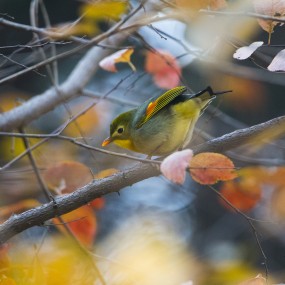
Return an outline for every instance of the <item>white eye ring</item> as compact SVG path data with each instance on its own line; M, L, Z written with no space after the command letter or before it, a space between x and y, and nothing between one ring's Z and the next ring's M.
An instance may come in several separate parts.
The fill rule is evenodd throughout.
M118 128L117 132L120 134L122 134L124 130L124 129L125 128L122 127Z

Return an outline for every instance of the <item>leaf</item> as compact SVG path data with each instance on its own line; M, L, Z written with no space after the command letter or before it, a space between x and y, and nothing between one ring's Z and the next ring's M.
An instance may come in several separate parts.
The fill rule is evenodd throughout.
M221 187L220 192L223 196L226 199L235 207L241 211L246 212L252 210L257 204L261 198L261 189L259 184L255 182L248 179L246 180L241 180L237 182L235 181L228 181L224 183ZM221 199L220 202L228 209L233 210L225 201Z
M82 136L82 132L85 135L94 135L94 130L96 130L96 126L100 123L100 118L102 118L102 115L98 109L98 108L93 107L77 118L75 122L71 122L64 131L64 133L70 136L75 137ZM86 104L79 104L81 103L74 105L73 110L72 110L74 114L76 114L80 112L85 108L86 108ZM68 114L64 120L68 120ZM80 126L80 128L77 127Z
M61 216L63 220L67 225L75 236L79 239L79 241L85 245L90 247L93 243L97 230L97 222L96 217L91 207L85 205L73 211ZM53 221L54 223L60 231L67 234L65 229L61 222L58 218L54 218Z
M274 58L270 64L267 68L270 71L285 71L285 49L284 49L277 53L277 54Z
M189 165L191 159L192 159L193 155L193 151L190 149L186 149L184 150L175 152L164 159L160 167L160 170L165 177L171 181L178 184L183 184L185 180L186 173L186 169Z
M285 12L285 1L283 0L253 0L254 9L258 14L277 17L278 16L284 16ZM262 29L269 33L270 34L274 31L274 27L279 23L275 21L269 20L258 19L258 22Z
M130 59L131 55L133 54L134 50L135 49L131 48L129 49L123 49L116 52L106 57L99 62L100 67L108 71L113 72L117 72L117 70L115 64L121 62L119 63L125 62L129 64L133 71L136 71L136 69L134 65L132 63Z
M248 46L242 47L236 50L236 51L233 56L233 57L237 59L242 60L249 58L259 47L263 45L263 42L261 41L257 42L255 42L251 44Z
M81 14L85 17L92 20L98 21L103 20L107 18L108 19L116 20L120 19L121 15L125 13L127 9L128 5L127 1L117 0L100 0L102 1L90 2L82 6L80 10Z
M61 194L70 193L83 186L89 183L93 180L93 176L89 168L83 164L75 161L65 161L54 165L48 168L43 174L44 179L46 182L49 188L56 192L57 194Z
M241 177L244 179L249 179L258 183L262 185L271 185L277 188L281 187L285 187L285 182L284 178L285 174L285 167L245 167L238 171L239 177Z
M104 208L105 204L105 199L101 197L102 198L97 198L92 201L89 203L87 204L89 205L95 209L96 210L100 210Z
M39 206L40 204L37 200L33 199L25 199L18 202L5 206L0 207L0 220L4 220L10 217L11 215L20 213L32 208L35 207Z
M181 73L181 69L175 57L168 52L161 50L155 51L157 52L148 51L146 55L145 68L146 72L150 73L153 77L154 82L158 87L166 89L170 89L175 87L179 85Z
M8 251L10 247L8 244L2 244L4 245L0 246L0 268L1 272L3 270L7 270L9 268L10 264L10 260L8 255ZM1 281L0 283L1 285Z
M256 277L248 280L239 284L240 285L266 285L267 283L266 284L266 280L263 276L262 278L262 274L258 274Z
M201 184L209 185L217 183L219 181L225 181L230 180L236 178L237 175L235 171L233 162L227 157L218 153L214 153L206 152L195 155L192 159L190 163L190 172L193 179L197 182Z
M113 168L111 168L103 170L96 174L94 176L95 179L101 179L112 175L119 172L117 169Z
M270 206L271 212L272 214L275 219L283 223L284 222L285 214L285 209L284 205L285 201L285 188L284 186L279 188L274 191L271 197L270 204L271 208Z

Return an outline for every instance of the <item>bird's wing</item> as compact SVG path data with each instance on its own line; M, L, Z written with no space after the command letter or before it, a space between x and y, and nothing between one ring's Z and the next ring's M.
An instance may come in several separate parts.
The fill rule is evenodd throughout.
M172 89L164 93L160 96L149 103L146 108L145 113L143 117L139 122L136 127L137 129L139 128L148 121L158 112L166 106L171 102L177 97L185 92L188 89L184 86L180 86Z

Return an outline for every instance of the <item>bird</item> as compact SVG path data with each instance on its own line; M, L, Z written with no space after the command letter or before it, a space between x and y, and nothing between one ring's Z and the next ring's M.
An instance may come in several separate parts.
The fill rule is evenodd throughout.
M139 153L145 154L149 157L156 156L165 156L182 149L189 143L192 137L195 124L200 116L207 107L218 95L230 92L233 90L214 92L210 86L203 90L195 94L187 94L187 86L179 86L165 92L161 95L153 97L147 100L138 107L123 113L116 117L110 125L110 136L105 139L102 143L103 148L113 142L120 147Z

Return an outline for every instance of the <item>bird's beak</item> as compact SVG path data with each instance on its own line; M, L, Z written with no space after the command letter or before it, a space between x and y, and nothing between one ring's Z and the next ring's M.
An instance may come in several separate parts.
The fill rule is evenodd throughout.
M111 143L112 142L112 138L110 137L106 138L102 143L103 148L104 147Z

